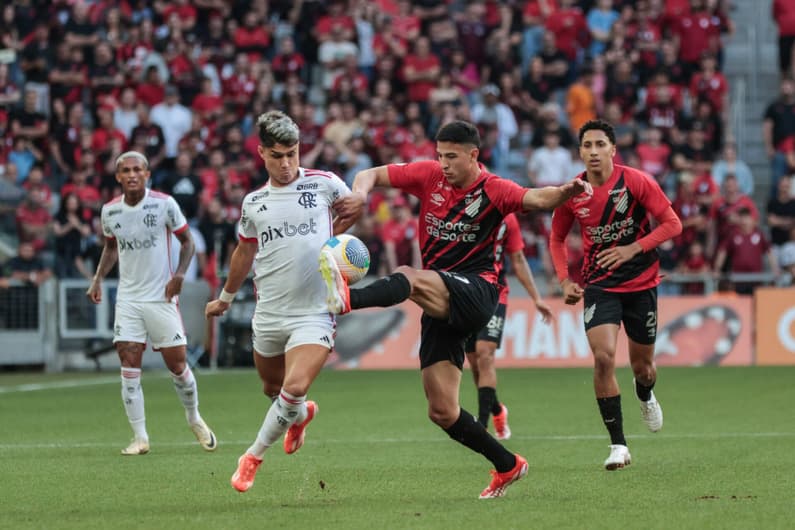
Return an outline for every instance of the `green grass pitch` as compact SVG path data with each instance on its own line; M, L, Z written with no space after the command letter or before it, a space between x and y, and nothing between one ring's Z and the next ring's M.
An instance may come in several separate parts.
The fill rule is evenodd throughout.
M131 436L120 400L120 387L117 374L0 375L0 528L130 529L135 528L242 529L246 528L367 529L417 528L728 529L766 529L795 527L795 368L661 368L656 392L664 410L665 426L659 434L648 433L642 425L628 370L620 369L625 427L634 463L625 469L609 473L601 467L609 445L592 392L591 370L501 370L499 395L509 408L513 438L505 444L529 459L529 476L512 486L504 499L478 500L479 491L488 483L490 463L455 443L427 420L419 371L367 372L323 372L309 393L321 410L307 432L307 442L296 455L284 455L280 445L269 450L252 489L240 495L228 484L238 458L256 434L268 406L254 370L198 372L202 414L215 431L221 445L215 453L203 453L189 430L168 376L145 371L143 379L151 453L137 458L118 455ZM476 396L468 370L463 377L461 401L470 412L476 412Z

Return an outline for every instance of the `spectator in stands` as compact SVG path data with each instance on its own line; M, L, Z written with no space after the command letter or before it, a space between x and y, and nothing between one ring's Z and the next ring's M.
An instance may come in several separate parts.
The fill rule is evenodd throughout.
M99 218L95 218L92 222L92 233L89 237L85 239L80 252L74 259L74 265L82 277L88 280L92 279L97 266L99 263L104 246L104 236ZM114 264L106 276L109 280L118 278L118 264Z
M0 227L5 232L12 232L16 230L15 213L20 202L25 197L26 193L23 187L17 183L17 173L16 166L12 163L7 163L0 166Z
M28 194L16 210L17 235L20 242L31 243L35 251L40 251L49 247L49 238L51 233L52 223L52 217L48 210L43 206L43 199L41 194L32 193L34 194Z
M590 51L590 56L593 57L602 54L605 50L610 39L612 26L620 17L619 13L613 9L613 0L597 0L595 5L588 13L586 19L591 38ZM577 131L580 127L572 127Z
M775 250L781 248L789 239L791 230L795 227L795 197L792 186L793 178L791 175L783 175L779 181L776 195L767 202L767 223L770 230L771 242Z
M83 208L77 195L70 193L62 197L60 208L53 221L53 231L55 238L55 275L59 278L72 278L79 277L80 273L75 264L76 257L81 253L83 240L91 235L92 231L90 223L86 222L83 217Z
M119 100L119 105L113 108L113 124L115 129L120 131L124 134L126 141L132 140L132 132L134 128L138 126L140 122L137 108L137 98L133 87L127 87L121 90L121 94Z
M26 88L24 92L24 102L23 107L12 111L9 118L11 134L15 137L23 136L32 142L37 149L41 150L45 148L49 129L49 123L46 117L38 110L39 104L39 95L37 91L31 88Z
M540 110L538 123L533 132L532 145L536 149L544 145L547 132L554 132L558 134L561 146L567 149L571 149L575 147L576 143L570 129L563 126L560 120L561 112L560 106L552 102L543 105Z
M779 267L768 240L761 230L757 227L757 220L750 209L744 207L737 210L737 224L735 230L721 242L715 259L714 272L719 274L725 271L733 273L765 273L764 259L766 259L770 272L775 276L779 276ZM741 282L735 282L735 289L738 294L751 295L760 282Z
M721 48L720 36L722 31L732 29L724 27L726 21L714 15L708 10L706 0L690 0L690 10L676 18L673 24L673 34L674 42L679 50L679 58L682 63L688 78L698 70L700 57L705 53L718 54Z
M167 167L173 165L178 152L178 145L183 136L191 129L192 121L192 112L179 102L179 93L177 87L173 85L167 85L165 89L165 98L163 102L152 107L150 114L151 121L162 129L165 143L165 163Z
M47 281L52 275L52 271L46 266L44 262L37 254L37 250L34 244L28 241L20 241L17 255L11 258L6 265L11 280L17 280L38 286Z
M510 141L518 133L518 125L514 114L510 107L500 101L500 90L495 84L488 84L481 89L482 102L474 105L471 110L471 118L474 123L483 128L495 128L497 133L498 160L497 165L504 163L510 146Z
M700 202L696 190L697 183L690 173L684 173L680 179L676 197L672 204L674 211L680 219L683 227L681 234L674 239L675 248L674 253L678 258L686 255L690 246L697 242L703 245L707 243L709 227L709 215L710 207Z
M202 184L201 180L194 171L193 162L189 154L181 151L177 156L174 169L168 173L158 187L168 194L172 196L180 207L183 213L189 222L193 222L199 213L202 188Z
M686 248L686 254L677 268L677 271L686 274L704 274L710 272L710 265L705 253L705 249L702 243L698 241L695 241ZM682 284L682 294L689 295L704 295L704 282L691 282Z
M723 156L713 164L711 173L713 180L717 186L722 186L727 175L732 174L736 178L740 192L746 195L752 195L754 188L754 178L750 168L746 163L737 157L737 148L736 143L732 141L725 142L723 150Z
M358 58L358 47L346 35L347 31L344 26L338 24L333 26L330 31L330 38L325 39L318 49L318 58L323 68L322 79L322 87L327 90L331 88L335 79L343 70L346 58L350 56Z
M143 148L143 151L138 151L144 153L150 161L151 167L156 171L160 167L166 156L166 150L165 137L162 128L151 120L149 107L143 103L138 103L137 108L138 124L132 129L130 145ZM154 179L157 180L157 174Z
M778 55L779 69L782 76L791 76L795 74L795 69L793 69L793 60L795 56L793 49L795 46L795 4L788 0L773 0L772 9L772 16L778 28Z
M588 64L584 64L579 68L577 80L568 88L566 100L566 110L568 117L569 127L573 130L579 130L586 122L596 118L596 101L593 89L594 70L592 65ZM601 0L608 2L611 0Z
M759 219L759 213L752 198L740 192L738 180L733 174L727 174L723 183L721 196L716 199L712 206L710 213L710 218L713 225L712 233L716 236L719 245L737 229L741 221L741 211L746 211L757 223Z
M17 175L18 183L23 183L27 178L29 173L34 165L43 161L44 157L42 152L25 136L15 136L13 140L13 148L8 154L7 158L8 162L13 163L17 168Z
M525 3L522 15L523 29L521 51L522 69L526 70L533 58L537 55L541 48L546 22L549 16L558 8L556 0L530 0Z
M668 170L668 163L671 152L670 146L662 141L663 137L662 131L658 128L654 127L648 127L641 135L642 138L636 149L637 154L639 158L639 169L655 177L658 182L662 184L665 176Z
M560 138L556 131L547 131L544 136L544 145L533 152L528 164L528 176L533 187L558 186L568 181L572 176L572 159L570 151L560 145Z
M725 77L718 69L718 65L716 57L710 53L706 53L701 57L700 68L691 78L689 86L689 92L692 100L706 99L710 102L718 114L725 120L727 117L729 90L728 83Z
M10 108L18 103L21 99L21 92L17 86L11 78L8 64L0 63L0 109L6 108Z
M388 273L393 273L400 265L406 265L416 269L421 267L421 251L419 245L419 227L417 219L413 216L409 203L402 194L395 194L390 202L391 218L385 222L381 230L381 238L384 244L384 254L386 261Z
M783 77L780 82L780 93L778 98L768 105L764 115L763 130L763 137L768 156L772 166L772 193L775 189L779 178L793 168L788 168L786 156L784 155L785 143L795 136L795 81L789 77Z
M586 19L581 10L576 4L574 0L559 0L560 8L549 15L546 21L546 29L554 34L556 46L565 54L571 69L575 68L578 61L582 57L582 52L589 43L590 39L590 33Z
M539 55L543 63L544 78L549 83L553 90L559 90L564 89L567 85L568 76L571 68L568 57L564 51L560 49L555 33L551 31L546 31L542 38L542 46Z

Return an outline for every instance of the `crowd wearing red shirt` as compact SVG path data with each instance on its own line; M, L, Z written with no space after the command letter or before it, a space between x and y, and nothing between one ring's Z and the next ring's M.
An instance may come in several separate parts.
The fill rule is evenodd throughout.
M722 156L729 87L721 71L722 37L734 30L724 0L485 0L462 3L448 0L363 0L226 2L222 0L31 1L5 5L0 22L1 46L15 51L13 58L0 63L0 165L3 169L0 203L20 188L24 194L31 174L44 176L35 187L56 200L39 202L40 193L4 214L2 226L45 251L55 248L54 235L25 229L25 225L51 223L58 213L58 198L73 193L90 224L102 203L120 192L113 175L113 160L129 148L145 152L151 163L153 187L173 194L204 238L214 273L226 267L242 195L267 180L257 153L256 116L274 107L288 112L302 128L302 165L335 172L350 183L356 171L375 165L435 157L434 133L446 121L476 117L483 137L482 161L494 172L528 186L528 159L543 146L544 135L552 129L572 158L571 175L578 171L575 130L569 129L570 118L605 117L614 123L619 137L619 161L643 169L659 180L688 224L669 255L669 267L687 269L692 245L699 241L710 264L737 220L732 212L743 207L759 212L743 188L737 193L711 175L712 164ZM382 270L417 260L410 238L417 232L410 215L414 204L401 197L377 197L362 228L376 252ZM538 216L521 219L528 257L536 273L551 272L544 251L548 220ZM792 35L789 12L782 14L784 36ZM579 77L576 99L569 90ZM70 266L61 275L75 274Z

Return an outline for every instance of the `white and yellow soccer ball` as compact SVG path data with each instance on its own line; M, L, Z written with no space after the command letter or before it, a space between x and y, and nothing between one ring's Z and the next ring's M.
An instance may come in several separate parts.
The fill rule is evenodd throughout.
M354 236L349 234L340 234L327 240L321 251L329 251L333 257L340 271L347 281L349 285L357 282L363 278L368 272L370 264L370 256L368 248L361 240Z

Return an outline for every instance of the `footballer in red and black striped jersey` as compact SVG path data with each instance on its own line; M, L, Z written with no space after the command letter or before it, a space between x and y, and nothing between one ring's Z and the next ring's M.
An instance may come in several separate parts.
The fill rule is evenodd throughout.
M653 356L657 330L657 305L656 286L660 283L657 245L681 233L682 226L663 191L652 177L638 170L612 163L616 153L615 132L610 124L601 120L590 120L579 131L579 152L587 170L576 178L590 182L594 193L570 198L554 211L550 239L550 253L567 304L576 304L584 297L583 321L595 363L594 388L601 416L611 438L610 454L603 464L608 471L630 465L631 459L624 434L619 386L615 374L615 355L618 332L622 323L626 330L636 395L639 399L642 419L651 432L659 431L663 422L662 410L652 390L658 378ZM579 222L584 248L583 287L569 279L565 240L575 220ZM653 229L652 218L658 223Z

